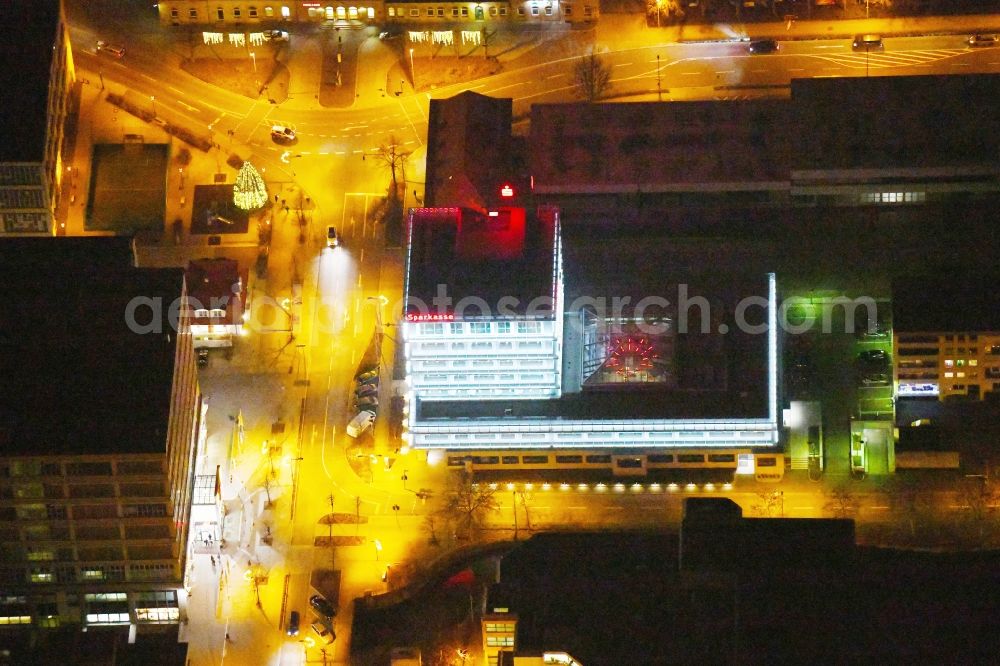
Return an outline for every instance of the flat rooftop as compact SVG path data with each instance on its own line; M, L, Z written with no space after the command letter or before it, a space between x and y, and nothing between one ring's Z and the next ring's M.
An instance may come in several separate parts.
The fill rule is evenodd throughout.
M996 173L1000 142L1000 109L995 101L1000 98L1000 76L988 74L937 76L901 76L797 79L792 81L790 104L794 111L794 118L788 132L794 136L792 157L793 169L812 170L907 168L934 168L981 165Z
M893 313L893 327L897 333L926 332L1000 331L1000 292L997 288L1000 278L998 274L965 274L950 271L931 275L912 275L895 280L892 285Z
M44 157L47 128L47 114L50 73L59 22L59 0L5 0L0 6L0 19L9 29L0 43L0 90L8 91L0 107L0 126L3 132L0 142L0 162L41 162Z
M556 211L545 207L533 212L518 208L500 208L488 212L466 208L421 208L411 210L408 223L410 236L406 283L407 315L431 312L452 313L464 298L484 303L491 313L498 313L502 298L512 313L524 314L533 300L551 297L553 292ZM473 305L465 309L465 319L484 315L480 307ZM442 290L451 300L451 305L438 307L434 301ZM541 316L551 316L551 305L533 308Z
M168 308L182 295L183 273L182 269L138 269L130 267L131 256L121 239L45 239L0 239L0 269L5 290L5 305L0 311L0 363L4 378L0 385L0 455L145 453L164 452L172 388L176 335L167 318ZM133 320L144 325L151 321L154 306L164 322L161 332L135 333L130 327L125 313L138 304Z

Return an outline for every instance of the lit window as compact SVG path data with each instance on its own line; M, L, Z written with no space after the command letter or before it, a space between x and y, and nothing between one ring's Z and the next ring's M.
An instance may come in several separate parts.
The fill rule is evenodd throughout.
M290 8L287 6L282 6L281 9L281 14L283 18L290 18Z
M953 378L954 376L954 372L945 372L944 375L945 378Z
M395 8L393 7L389 7L388 10L388 16L391 17L395 17Z
M954 360L952 359L945 359L944 364L945 367L954 367Z
M968 365L971 366L977 366L978 364L978 360L976 359L972 359L968 361Z
M464 331L464 323L450 323L450 331L451 335L462 335Z
M966 376L965 373L966 372L958 372L957 375L958 378L963 378Z
M511 327L510 322L503 321L505 322L497 322L497 333L501 334L505 334L510 333Z
M273 8L269 6L265 6L264 13L266 17L272 17L273 15Z
M491 333L491 324L488 322L474 322L470 324L470 329L472 334L479 334L479 335Z

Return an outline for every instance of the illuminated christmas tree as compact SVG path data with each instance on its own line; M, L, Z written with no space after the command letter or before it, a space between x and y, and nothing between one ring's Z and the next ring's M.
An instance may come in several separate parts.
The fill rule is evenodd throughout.
M238 174L233 190L234 203L239 208L249 211L259 209L267 203L268 199L265 183L255 168L248 162L244 162Z

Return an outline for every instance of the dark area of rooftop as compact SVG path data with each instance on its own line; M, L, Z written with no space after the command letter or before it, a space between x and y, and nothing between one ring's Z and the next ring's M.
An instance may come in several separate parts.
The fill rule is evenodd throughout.
M898 332L934 332L957 331L961 332L1000 331L1000 274L975 274L950 272L943 274L914 274L893 282L893 327Z
M678 539L673 535L644 533L556 534L535 535L504 557L499 584L492 589L488 609L502 605L518 616L518 655L564 650L587 666L707 663L771 664L778 663L858 663L862 662L985 663L1000 645L1000 600L983 592L1000 584L1000 556L996 553L929 553L857 548L843 561L823 555L823 561L812 561L831 540L842 554L846 549L841 521L795 521L784 519L749 519L740 530L755 535L729 556L744 565L767 560L770 566L740 566L733 572L706 570L677 574ZM713 530L716 539L725 543L733 524L721 524ZM795 567L774 566L774 557L786 557Z
M59 14L59 0L5 0L0 6L0 19L7 30L17 32L17 39L7 35L0 42L0 90L4 90L4 98L0 108L0 125L3 129L3 137L0 141L0 162L42 162L44 155L47 127L46 109L48 105L49 73L55 51L53 45L56 39Z
M505 300L511 312L525 313L534 300L536 314L543 316L551 313L551 301L538 305L538 299L551 299L553 287L554 213L547 209L528 211L525 217L520 217L517 209L511 209L509 217L502 209L497 217L469 209L415 209L410 216L411 243L407 276L407 312L439 311L435 302L440 284L444 286L451 303L441 312L453 312L466 298L484 303L494 317L500 311L501 299L514 298L516 302ZM466 318L481 315L481 308L472 303L465 310Z
M1000 96L1000 75L907 76L797 79L792 81L792 106L795 115L794 168L799 169L929 168L962 165L984 165L995 173L1000 146L1000 109L995 102Z
M0 649L9 651L9 661L0 656L0 663L21 665L34 664L72 664L79 666L183 666L187 663L188 643L178 641L178 626L163 625L152 630L139 633L134 643L129 643L129 626L104 627L90 626L86 632L81 632L79 626L68 626L37 632L30 641L22 631L0 634Z
M0 451L6 454L133 452L162 451L165 445L177 337L169 319L169 310L182 293L183 273L180 269L136 269L127 267L132 258L120 239L5 239L0 242L0 256L6 300L0 314L0 425ZM162 321L155 332L135 332L129 327L128 312L131 307L135 324L154 324L154 316ZM89 256L80 252L89 247Z

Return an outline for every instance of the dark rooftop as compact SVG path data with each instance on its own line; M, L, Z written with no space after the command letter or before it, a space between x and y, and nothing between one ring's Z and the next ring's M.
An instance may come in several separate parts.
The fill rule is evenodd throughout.
M998 596L982 593L1000 584L998 553L923 553L850 547L840 521L749 519L762 538L745 542L742 550L731 552L732 560L745 565L724 576L705 579L678 575L678 541L674 535L658 533L540 534L522 542L502 559L500 582L490 590L488 609L504 606L518 617L517 654L538 655L543 650L564 650L587 666L711 663L901 663L980 663L993 660L1000 644ZM820 551L831 539L808 540L828 527L838 553L853 551L842 561L828 557ZM796 562L797 574L771 557L782 552ZM821 558L813 567L806 552ZM715 533L724 534L728 527L720 525Z
M406 284L407 314L439 311L434 302L440 284L445 286L452 303L442 310L450 313L465 298L483 300L494 317L499 311L503 297L518 299L516 304L509 304L509 312L524 314L534 299L550 298L553 292L553 263L556 211L542 207L536 213L519 208L500 208L495 216L467 208L413 209L409 217L410 241ZM551 316L551 302L533 309L540 316ZM465 309L465 318L480 316L480 308L473 305Z
M1000 331L1000 276L985 274L962 274L953 271L931 275L912 275L895 280L892 286L893 314L893 327L897 333L918 332L955 332Z
M165 448L177 336L168 322L168 309L182 295L183 273L180 269L137 269L129 267L131 256L120 239L5 239L0 242L0 256L6 300L0 315L0 455L127 452L162 452ZM134 314L135 323L150 323L154 307L163 321L162 332L140 334L130 330L126 312L142 298ZM90 256L80 251L91 247Z
M1000 75L974 74L970 75L825 78L796 79L792 81L792 103L797 128L793 154L794 169L930 168L963 165L983 165L996 172L1000 145L1000 109L996 103L1000 96Z
M42 162L44 155L47 127L47 115L50 73L59 16L59 0L4 0L0 5L0 20L7 30L0 44L0 90L4 90L4 98L0 108L0 124L3 134L0 144L0 162Z
M510 158L508 149L511 139L512 98L492 98L468 90L450 98L430 100L428 119L428 145L434 148L428 152L426 171L425 200L427 206L461 206L484 207L497 198L493 190L501 181L510 178L508 166Z
M536 192L584 191L597 193L639 189L645 191L683 189L698 183L723 188L732 183L768 183L787 181L790 167L789 144L794 133L788 130L791 109L785 100L753 100L734 102L700 102L588 104L534 104L531 117L531 166Z

